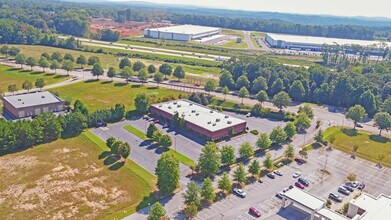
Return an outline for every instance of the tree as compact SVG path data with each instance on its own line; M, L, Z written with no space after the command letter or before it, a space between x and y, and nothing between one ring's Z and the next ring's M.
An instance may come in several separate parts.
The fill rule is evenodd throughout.
M139 71L138 74L138 78L141 80L142 84L148 80L148 73L143 69Z
M291 97L295 100L301 101L305 98L306 94L306 92L303 85L301 81L297 80L295 80L291 86L289 92L290 97Z
M23 89L28 91L29 92L32 88L33 86L31 82L26 80L26 81L23 82L22 87Z
M58 61L56 60L52 60L50 65L50 69L55 71L56 74L57 69L61 68L60 67L60 65Z
M154 74L156 71L156 67L155 66L151 64L151 65L148 66L148 73L150 74Z
M166 152L161 155L161 156L158 161L155 169L155 173L157 177L157 186L160 191L165 194L167 194L171 193L176 189L179 184L180 174L179 167L179 163L171 153L167 152Z
M274 81L270 89L269 88L270 92L271 95L275 95L283 91L284 89L284 85L283 81L279 78L278 79Z
M360 102L361 106L365 109L368 114L372 116L378 111L377 99L374 94L373 94L371 90L366 90L360 97Z
M38 62L39 66L43 68L43 72L45 72L45 68L48 68L50 66L50 62L44 57L41 57L39 61Z
M381 133L384 129L388 131L390 128L391 130L391 117L389 113L385 112L380 112L376 114L375 114L374 118L375 124L379 129L379 136L381 136Z
M185 73L184 69L180 66L177 66L174 71L173 74L173 76L177 78L178 80L179 81L184 78L185 78Z
M270 134L269 137L272 142L272 143L279 144L283 143L287 138L287 135L284 130L280 127L275 127Z
M215 84L213 80L208 80L205 84L204 86L204 90L210 93L210 92L215 90Z
M159 83L163 82L163 78L164 78L163 74L159 72L157 72L156 74L155 72L153 79L154 77L154 81L157 83L157 87L159 87Z
M321 129L320 128L316 134L315 133L314 140L318 143L322 143L324 138L324 131Z
M297 129L301 130L309 128L311 124L311 120L307 115L306 113L302 112L298 114L295 119L294 124L297 128Z
M281 112L282 108L289 106L291 103L291 99L287 93L283 91L280 92L274 96L272 101L274 105L280 109Z
M347 180L351 182L356 181L357 177L356 174L352 173L349 173L346 177Z
M68 53L67 52L64 56L64 60L69 60L73 62L75 61L74 56L72 54Z
M251 89L252 93L256 94L260 92L260 91L264 91L268 89L267 83L265 78L261 76L259 77L253 81L253 83Z
M260 173L260 165L258 160L253 160L251 164L249 165L248 172L254 176L258 176Z
M58 52L54 52L51 56L51 59L54 60L55 60L59 63L60 63L64 60L63 59L62 55Z
M242 143L239 149L240 158L241 157L245 159L249 159L248 158L254 155L254 150L252 145L248 142L243 142L245 143Z
M386 99L383 103L383 109L381 109L385 112L389 113L391 116L391 95L390 97Z
M188 185L188 187L186 191L182 194L183 199L184 197L184 202L186 205L190 205L192 203L196 204L197 207L199 207L201 203L200 200L200 189L196 183L197 182L191 181Z
M150 210L148 215L147 220L161 220L165 218L166 216L166 212L164 208L160 203L161 202L157 202L153 204Z
M234 81L231 73L225 70L224 69L221 73L219 80L220 86L223 87L228 87L230 89L234 89Z
M272 157L270 153L267 153L264 161L263 162L264 167L270 170L273 166L273 162Z
M9 55L13 57L15 57L19 52L20 54L20 49L16 47L11 47L8 52Z
M147 129L147 131L146 136L151 139L152 138L155 131L157 131L157 129L155 125L156 124L150 123Z
M199 157L198 162L199 169L202 174L207 177L210 176L219 170L220 166L220 160L221 162L219 150L217 146L214 142L207 142L205 146L203 147L201 151L202 151Z
M74 112L80 112L84 115L87 116L89 112L88 111L88 110L80 100L76 100L74 104Z
M311 119L313 119L314 115L313 111L310 105L309 104L305 104L301 106L300 105L298 112L299 113L303 112L303 113L307 114L307 116Z
M293 137L296 133L296 127L294 123L292 122L288 122L284 128L284 130L286 134L288 139L292 139Z
M14 95L16 90L17 92L17 88L16 84L13 84L8 86L8 91L13 93Z
M0 48L0 52L3 56L4 54L7 59L8 57L8 56L10 48L6 45L5 45Z
M148 112L150 105L150 99L149 95L148 95L144 93L141 93L136 95L135 102L136 111L140 113L141 114L146 114L144 113Z
M113 137L109 137L106 141L106 146L111 149L113 145L116 141L117 140Z
M166 80L166 77L171 75L172 73L172 68L169 64L166 63L162 64L159 68L159 72L161 72L165 77Z
M124 67L129 67L131 68L132 66L130 60L126 57L122 59L121 59L119 64L119 68L122 69L126 68Z
M355 129L358 122L359 122L364 118L368 115L367 114L365 110L362 106L358 105L356 105L354 106L349 108L348 111L345 116L348 119L352 120L354 122L354 126L353 129Z
M221 162L222 164L226 164L230 165L234 164L236 160L235 153L235 149L234 147L229 145L226 145L222 147L221 152Z
M292 144L288 144L288 145L285 151L284 152L284 156L288 159L292 160L294 158L295 150L294 146Z
M218 188L224 192L230 192L231 188L232 188L232 184L231 180L230 180L228 175L227 172L224 172L221 178L218 182Z
M42 92L42 88L46 85L45 82L43 78L38 78L35 82L35 86L36 88L40 88L40 89Z
M33 67L37 65L37 63L35 59L31 57L30 57L26 60L26 64L31 67L31 72L33 69Z
M160 145L164 148L169 148L172 144L172 140L170 136L168 135L162 135L159 140L159 145Z
M77 58L76 63L77 64L79 64L83 70L83 68L85 67L83 66L87 64L87 60L85 56L81 55Z
M201 195L202 199L206 201L208 203L210 203L214 201L216 196L215 191L212 184L212 180L209 178L205 178L201 186Z
M185 214L188 219L192 219L193 218L197 215L198 211L198 206L194 203L189 203L191 204L187 205L184 211Z
M153 133L152 138L152 139L155 143L160 144L160 141L163 135L164 135L161 131L157 130Z
M247 182L246 173L245 168L243 164L244 163L240 163L236 170L234 171L233 176L235 181L237 181L237 183L241 185Z
M260 149L264 150L269 149L272 143L267 133L261 133L258 138L256 142L256 146Z
M144 62L143 64L141 61L136 61L133 65L133 71L137 72L138 71L143 70L141 69L145 68Z
M247 88L245 89L249 88L250 82L248 79L245 75L242 75L237 79L236 84L237 85L235 85L237 89L241 89L243 87Z
M100 77L98 76L103 75L104 71L101 65L99 64L101 63L95 63L93 66L93 67L91 71L92 75L97 77L98 80L99 78Z
M128 66L125 66L121 71L120 75L128 82L127 80L129 77L134 75L134 73L133 69Z
M118 148L118 154L122 156L121 157L125 159L126 161L126 159L130 154L131 150L129 144L126 142L122 143L121 143Z
M268 96L266 92L263 90L262 90L258 92L256 96L257 101L261 103L261 107L263 103L264 102L268 100Z
M23 67L23 65L26 64L26 58L24 54L18 53L20 54L17 54L15 58L15 62L16 64L20 64L22 69Z
M224 94L224 102L226 99L226 95L229 94L229 90L227 86L224 86L222 90L222 94Z
M113 77L115 77L117 73L115 68L114 67L110 67L107 73L107 76L112 79L111 80L113 83Z
M68 77L69 75L69 71L73 71L74 69L74 64L73 62L69 60L65 60L62 65L62 69L66 70L67 74Z
M306 158L308 157L308 151L306 147L302 147L304 148L300 148L302 149L298 152L301 157Z
M240 91L239 89L238 97L242 98L241 104L243 104L243 100L244 98L249 96L249 92L246 87L241 87Z
M88 58L87 64L91 66L92 66L97 63L100 63L100 61L99 57L95 56L92 56Z

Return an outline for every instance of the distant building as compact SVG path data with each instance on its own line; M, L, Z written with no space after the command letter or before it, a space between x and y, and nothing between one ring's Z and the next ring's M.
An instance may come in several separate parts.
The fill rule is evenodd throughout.
M45 112L55 112L64 111L65 107L64 101L59 98L53 94L49 92L38 92L36 93L31 93L18 95L8 96L3 97L2 99L5 111L9 113L16 118L22 118L35 116Z
M172 101L153 105L149 108L151 113L159 116L168 120L168 121L172 121L174 115L177 113L179 117L185 119L185 127L189 130L206 139L211 140L217 140L222 139L229 136L231 130L235 134L239 134L245 132L246 128L246 121L233 117L229 116L217 111L195 103L188 100L181 99L183 100Z
M349 39L331 38L319 37L307 36L291 35L279 34L267 33L265 37L265 41L271 46L269 47L296 50L298 50L321 51L324 44L329 45L355 45L366 46L379 45L383 42L376 41L360 40ZM391 42L384 42L386 45L391 46Z
M238 43L242 43L242 38L241 37L237 37L236 42Z
M159 28L154 28L150 29L148 28L144 30L144 36L148 38L153 38L171 40L181 41L185 41L187 42L192 40L199 39L211 36L220 34L221 30L221 28L209 27L194 25L180 25L176 26L172 26Z
M375 197L365 193L357 198L350 201L347 216L352 219L357 220L355 219L366 220L385 220L391 218L391 196L382 195Z

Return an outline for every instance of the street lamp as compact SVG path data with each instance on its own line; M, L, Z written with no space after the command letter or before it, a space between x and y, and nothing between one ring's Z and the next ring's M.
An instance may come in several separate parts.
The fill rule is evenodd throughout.
M224 216L224 214L220 213L221 217L221 220L223 220Z

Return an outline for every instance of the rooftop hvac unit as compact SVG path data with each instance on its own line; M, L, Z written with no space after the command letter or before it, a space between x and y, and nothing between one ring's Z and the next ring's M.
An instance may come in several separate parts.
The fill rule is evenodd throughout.
M174 111L174 114L179 113L176 111Z
M216 122L220 122L220 119L216 119Z
M45 98L45 96L41 96L41 98Z
M194 113L197 111L195 110L190 111L193 113Z
M198 114L200 113L196 113L196 116L200 115Z
M180 108L182 106L178 104L177 107Z
M227 124L232 124L232 121L227 121Z
M189 106L192 106L194 104L190 103Z
M168 106L168 109L172 109L172 107L170 106Z
M213 113L213 110L211 110L210 113Z
M229 118L229 116L227 115L225 115L225 118Z
M208 121L207 124L211 124L211 121Z
M21 99L18 99L18 101L21 101Z
M212 126L216 126L216 123L213 123Z
M159 105L159 107L162 107L162 105Z
M178 103L176 102L172 103L175 105Z

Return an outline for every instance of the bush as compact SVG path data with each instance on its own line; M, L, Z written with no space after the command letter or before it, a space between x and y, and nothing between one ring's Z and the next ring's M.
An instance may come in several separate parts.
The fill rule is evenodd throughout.
M258 135L259 134L258 130L252 130L249 132L255 135Z

